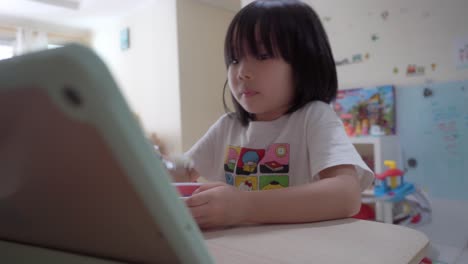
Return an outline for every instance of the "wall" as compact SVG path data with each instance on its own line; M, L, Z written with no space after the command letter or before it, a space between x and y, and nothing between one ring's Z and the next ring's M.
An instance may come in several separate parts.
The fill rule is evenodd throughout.
M403 0L357 0L353 1L333 0L304 0L315 9L321 18L328 33L336 61L347 59L351 61L354 54L362 54L363 63L338 66L340 88L350 88L389 84L403 85L423 83L427 81L438 81L468 79L468 69L462 70L456 70L454 59L454 40L458 37L468 37L468 18L466 14L468 9L468 0L413 0L409 1ZM425 75L406 77L406 69L409 63L425 66ZM388 17L384 20L381 14L388 10ZM436 63L436 70L432 72L431 63ZM377 34L378 40L372 41L373 33ZM398 74L393 73L394 66L400 70ZM369 60L364 59L365 53L369 53ZM243 5L252 1L242 0Z
M182 150L187 151L224 112L222 101L222 90L226 77L226 71L224 63L224 38L229 24L235 12L218 8L192 0L177 0L177 9L180 82L181 120L182 124ZM231 98L226 96L227 101Z
M181 123L178 58L176 2L172 0L151 1L131 12L127 17L119 20L97 25L93 29L93 47L109 66L133 110L138 114L143 125L146 130L156 132L167 144L170 152L181 152ZM120 30L126 27L130 28L130 48L126 50L120 50Z

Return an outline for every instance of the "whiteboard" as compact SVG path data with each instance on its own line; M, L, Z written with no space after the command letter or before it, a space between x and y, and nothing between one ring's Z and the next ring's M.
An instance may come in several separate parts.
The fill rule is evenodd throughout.
M415 183L427 190L432 197L460 200L468 200L468 81L453 81L455 82L437 83L424 85L402 86L396 87L397 131L400 137L404 166L407 171L406 176L407 181ZM416 167L410 167L408 161L413 158L416 162Z

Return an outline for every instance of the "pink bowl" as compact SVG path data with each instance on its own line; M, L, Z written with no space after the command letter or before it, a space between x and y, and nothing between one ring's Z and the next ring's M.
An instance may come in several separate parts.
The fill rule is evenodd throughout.
M182 197L188 197L192 195L195 190L199 188L202 184L203 183L185 182L182 182L178 183L173 183L173 184L177 189Z

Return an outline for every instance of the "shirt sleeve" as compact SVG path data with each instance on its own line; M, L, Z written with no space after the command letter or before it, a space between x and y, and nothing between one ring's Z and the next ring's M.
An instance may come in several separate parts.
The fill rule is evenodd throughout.
M372 182L374 178L374 174L365 163L346 134L342 123L332 108L328 105L318 101L313 110L308 112L307 125L307 139L310 161L312 180L319 180L319 172L327 168L339 165L354 165L356 169L360 182L361 190L366 189Z
M221 161L219 161L219 148L222 143L222 137L223 133L225 124L224 120L227 116L225 115L212 125L204 135L204 136L197 141L184 155L188 157L193 161L194 165L194 169L198 172L200 176L210 181L217 181L222 180L222 175L220 175L218 165Z

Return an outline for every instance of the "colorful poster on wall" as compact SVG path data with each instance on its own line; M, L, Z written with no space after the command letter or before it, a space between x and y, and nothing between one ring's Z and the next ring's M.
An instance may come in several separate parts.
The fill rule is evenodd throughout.
M364 88L345 90L339 90L335 101L333 105L336 112L343 122L346 132L350 136L363 136L372 135L374 136L395 134L395 94L393 86L388 85L371 88L362 89Z
M455 62L457 69L464 69L468 68L468 36L464 38L455 39L455 49L454 51L455 55Z

